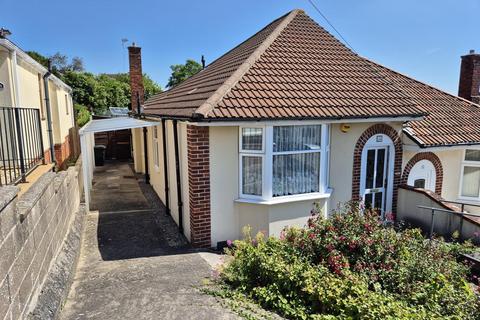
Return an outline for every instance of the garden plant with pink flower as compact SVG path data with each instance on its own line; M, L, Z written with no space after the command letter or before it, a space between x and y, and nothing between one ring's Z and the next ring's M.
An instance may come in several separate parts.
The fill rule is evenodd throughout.
M223 268L220 278L224 290L238 296L239 292L247 299L290 319L480 319L480 302L467 279L468 267L456 260L460 253L472 250L472 246L445 242L440 239L433 241L426 240L418 229L396 230L380 221L376 213L359 209L358 204L350 203L327 219L314 213L305 228L286 228L278 238L266 238L261 234L253 239L248 233L244 240L235 242L227 252L234 258Z

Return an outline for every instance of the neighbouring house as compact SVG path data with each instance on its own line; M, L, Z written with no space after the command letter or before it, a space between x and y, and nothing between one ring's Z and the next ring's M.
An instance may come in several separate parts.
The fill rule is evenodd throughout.
M454 96L398 73L354 53L300 10L294 10L273 22L178 86L143 101L143 92L140 47L129 47L132 94L133 114L158 124L132 130L135 170L145 174L181 230L195 246L208 247L241 237L243 226L250 225L253 232L263 231L268 235L278 235L286 225L305 225L315 201L325 216L340 203L355 199L375 208L385 217L387 212L396 212L400 185L405 184L432 191L448 200L468 200L477 203L480 189L480 108L472 101L478 94L480 75L479 55L472 54L463 57L460 93L464 98Z
M72 131L75 126L72 98L72 89L26 53L4 35L0 37L0 181L0 185L17 183L27 181L27 175L31 172L40 164L46 164L54 162L60 167L64 167L65 163L72 153Z

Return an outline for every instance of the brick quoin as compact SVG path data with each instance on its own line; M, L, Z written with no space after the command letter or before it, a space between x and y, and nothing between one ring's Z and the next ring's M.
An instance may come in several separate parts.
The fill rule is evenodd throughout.
M443 181L443 168L440 160L437 155L431 152L424 152L416 154L409 160L404 169L401 181L402 184L407 184L408 180L409 173L416 163L422 160L427 160L431 162L434 166L436 172L436 176L435 193L441 196Z
M373 136L377 134L386 134L393 142L395 150L394 169L393 189L392 210L396 214L397 199L398 197L398 187L400 183L402 170L401 171L403 148L401 138L396 131L390 126L386 124L375 124L364 131L358 140L355 146L353 157L352 191L352 200L358 201L361 200L360 190L361 158L363 149L368 140Z
M211 219L210 196L210 173L209 150L209 128L189 125L187 127L187 147L188 169L189 194L191 242L193 246L206 248L211 246Z

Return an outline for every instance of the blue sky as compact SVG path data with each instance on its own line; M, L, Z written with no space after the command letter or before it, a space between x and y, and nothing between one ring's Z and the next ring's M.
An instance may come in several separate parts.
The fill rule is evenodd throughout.
M11 39L26 50L34 50L47 55L60 51L70 56L82 57L88 70L97 73L126 71L126 50L122 49L121 38L127 38L142 47L144 71L163 86L167 81L171 64L182 63L188 58L199 59L203 53L208 63L253 34L274 19L295 8L304 9L313 19L332 32L330 27L306 0L194 0L157 1L93 0L72 1L48 0L39 1L27 0L0 0L0 25L10 29L13 33ZM397 1L375 0L314 0L323 12L359 54L422 81L456 94L459 74L460 56L472 49L480 50L480 34L478 13L480 8L480 0L407 0Z

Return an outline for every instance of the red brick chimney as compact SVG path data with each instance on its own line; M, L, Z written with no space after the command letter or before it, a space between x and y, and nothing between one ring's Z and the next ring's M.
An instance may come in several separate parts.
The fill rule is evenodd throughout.
M459 96L475 103L480 103L480 54L476 54L474 50L470 50L470 53L461 57L462 61L461 62L460 78L459 85Z
M142 74L141 48L136 46L134 42L132 45L128 47L129 57L129 73L130 77L131 97L131 110L136 113L138 104L137 97L139 97L141 106L144 102L144 88Z

